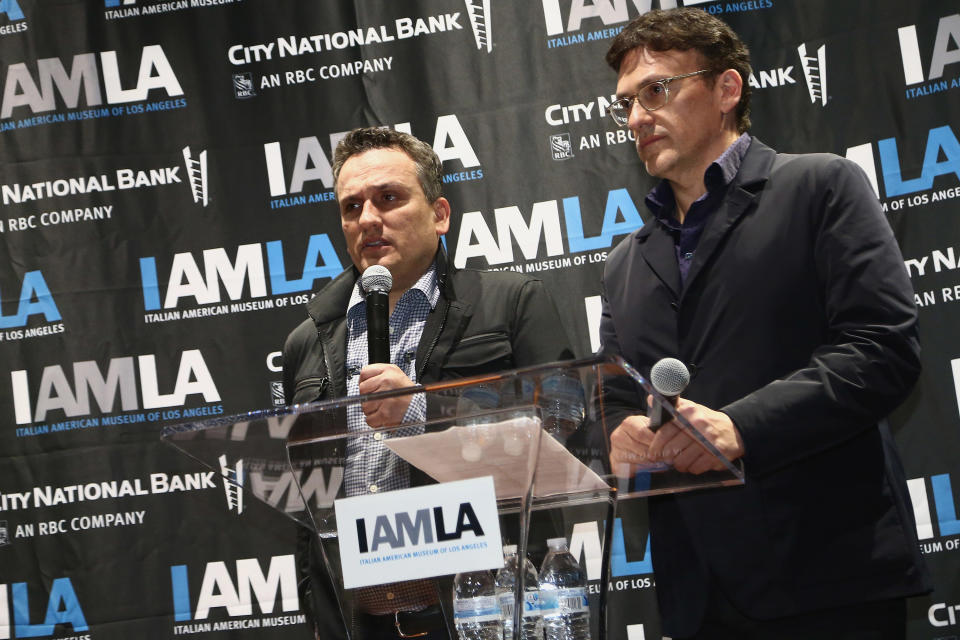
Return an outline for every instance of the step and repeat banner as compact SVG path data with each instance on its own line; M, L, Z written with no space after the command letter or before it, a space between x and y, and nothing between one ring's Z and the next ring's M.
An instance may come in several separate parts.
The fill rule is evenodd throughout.
M642 197L653 186L636 157L631 136L606 117L616 78L602 60L610 40L632 18L656 6L694 5L728 21L752 48L755 135L783 152L828 151L851 158L866 170L901 244L920 310L925 373L910 401L895 414L923 550L936 578L936 592L910 604L910 638L952 638L960 635L960 520L957 516L960 463L960 16L955 0L747 0L421 0L394 3L365 0L0 0L0 632L0 638L310 638L294 572L295 526L279 512L251 500L240 506L214 474L158 441L163 424L283 405L280 351L285 335L305 317L303 303L348 264L332 189L331 152L344 132L361 125L393 126L431 142L445 165L445 192L455 210L446 245L457 267L516 270L543 278L561 307L560 321L584 356L597 348L600 278L608 250L647 219ZM660 638L644 504L624 504L611 536L610 637L633 640ZM603 526L570 518L566 533L598 591ZM281 511L303 507L289 475L252 472ZM307 501L336 490L311 482ZM290 425L277 421L275 433L281 439Z

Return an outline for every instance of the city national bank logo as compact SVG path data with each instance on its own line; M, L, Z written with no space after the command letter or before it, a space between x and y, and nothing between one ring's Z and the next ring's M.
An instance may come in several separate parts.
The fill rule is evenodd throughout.
M174 635L203 633L230 630L289 626L306 623L306 617L301 613L297 590L297 573L294 555L271 556L265 570L257 558L240 558L231 566L222 561L208 562L201 571L200 580L190 578L197 575L186 565L172 565L170 569L175 624L172 631Z
M270 196L270 208L275 209L326 201L335 201L333 190L333 177L330 156L315 135L299 138L295 150L290 146L282 147L280 142L269 142L264 144L264 152ZM474 148L459 119L455 114L437 116L432 147L446 168L448 162L456 162L460 165L445 173L442 179L444 183L479 180L483 178L483 170ZM348 131L329 134L329 149L333 150ZM413 134L410 122L393 125L395 130ZM430 138L418 136L425 141Z
M64 122L113 117L137 116L145 113L178 109L188 106L182 87L161 45L149 45L142 48L137 76L132 80L132 62L125 57L122 67L116 51L77 54L65 64L61 58L45 58L29 62L18 62L6 66L0 110L0 132ZM166 98L147 102L151 98ZM81 103L88 108L80 110Z
M528 273L573 267L603 262L616 237L634 231L642 226L643 222L633 199L625 188L609 190L598 234L587 236L585 229L596 226L592 220L589 226L585 225L579 196L566 197L562 201L552 200L533 203L527 214L517 205L495 208L492 216L481 211L466 212L462 215L456 244L453 249L454 263L457 268L463 268L472 260L471 267L505 269ZM514 245L520 249L523 261L515 262ZM564 237L568 245L564 249Z
M244 506L243 501L243 488L245 479L243 459L238 460L235 466L231 468L228 464L228 458L224 453L218 459L229 512L236 510L237 515L242 514Z
M960 13L939 18L933 44L921 47L916 25L909 25L898 28L898 34L904 77L906 86L905 95L907 99L911 99L927 96L960 87L960 75L957 74L958 67L949 66L960 62L960 54L957 49L960 45ZM943 78L948 69L954 74L952 78ZM929 71L924 74L924 63L929 60Z
M254 89L253 73L247 72L243 73L233 74L232 78L235 97L238 99L248 99L257 95Z
M164 355L160 362L155 354L111 358L103 369L96 361L73 362L69 374L58 364L46 366L38 378L26 370L10 371L14 413L17 426L16 434L19 438L71 430L202 417L224 413L220 401L220 396L213 378L199 349L182 351L178 358ZM195 396L201 396L207 406L183 408ZM122 415L93 415L91 397L102 414L116 412L118 401Z
M865 172L881 202L884 211L896 211L960 197L960 143L953 129L948 124L930 129L926 134L927 138L919 177L913 172L905 176L902 168L918 166L918 161L916 157L902 158L896 138L889 138L848 148L845 156L859 165ZM882 185L878 180L876 156L879 156L879 174L882 178Z
M0 37L17 33L23 32L28 30L28 23L22 10L17 0L0 0Z
M104 205L58 209L50 209L57 205L43 204L39 207L33 206L46 200L86 194L97 194L135 189L161 188L177 184L187 184L194 202L206 208L209 201L207 154L205 150L195 154L188 145L182 149L183 164L146 168L119 168L109 172L90 175L55 177L51 179L40 179L35 182L0 184L0 196L4 205L25 205L33 208L33 212L0 220L0 233L31 230L43 227L92 221L111 220L114 212L114 205Z
M565 133L550 135L550 147L553 160L566 160L574 157L570 134L565 132Z
M106 20L111 20L135 17L156 15L188 9L218 6L235 2L239 2L243 0L104 0L105 9L104 16Z
M50 638L62 635L64 628L56 629L60 625L69 625L74 634L90 631L79 599L69 577L55 578L51 583L32 587L28 582L20 582L9 584L0 584L0 640L7 640L15 638ZM49 588L44 607L37 605L38 596L46 594ZM74 638L88 640L91 635L74 636ZM35 605L31 607L31 595Z
M203 250L199 259L189 252L177 253L169 260L160 260L156 257L143 257L139 259L146 323L174 321L285 307L306 303L315 281L335 277L342 272L343 267L327 234L314 234L308 240L304 255L302 268L293 279L288 279L285 255L291 250L280 240L236 246L233 259L224 246Z
M41 271L35 270L25 273L21 284L20 293L15 312L11 314L4 311L10 311L13 305L9 302L3 302L4 297L0 294L0 342L11 342L36 337L63 333L65 329L58 308ZM43 324L27 327L31 319L42 315Z

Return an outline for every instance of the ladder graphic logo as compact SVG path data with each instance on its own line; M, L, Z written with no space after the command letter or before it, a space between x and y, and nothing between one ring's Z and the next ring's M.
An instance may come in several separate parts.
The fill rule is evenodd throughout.
M828 97L827 90L826 65L826 47L822 44L816 51L816 56L808 55L806 44L802 44L797 48L811 101L814 105L819 101L822 106L826 105Z
M183 155L185 163L187 175L193 197L194 203L202 203L203 208L208 205L208 193L207 154L206 150L201 151L195 160L189 146L183 147Z
M219 457L220 467L229 511L236 510L238 515L242 513L243 509L243 492L242 490L244 482L243 459L239 460L234 468L229 467L227 461L227 456L224 454Z
M469 16L472 30L474 35L478 50L491 52L493 44L491 33L491 25L490 0L464 0L466 9Z

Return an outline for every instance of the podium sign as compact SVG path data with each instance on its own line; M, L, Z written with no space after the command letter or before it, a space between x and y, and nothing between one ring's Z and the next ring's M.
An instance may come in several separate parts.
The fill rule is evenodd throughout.
M246 494L264 502L308 528L314 563L331 579L348 636L363 638L354 621L371 610L371 589L402 610L405 585L450 612L450 584L455 572L503 565L500 544L512 544L537 564L546 552L545 539L567 535L565 512L605 523L601 592L590 597L594 638L605 638L605 587L616 500L743 483L742 469L725 458L654 390L645 378L619 357L593 357L379 393L176 425L163 429L164 440L220 474L229 500L241 510ZM609 436L623 418L638 412L648 394L705 450L722 464L723 470L698 475L682 473L666 465L610 467ZM371 431L363 421L363 409L392 405L403 418L396 424ZM411 504L405 499L426 487L447 496L434 503ZM478 553L462 565L430 559L454 549ZM491 496L485 508L464 487L484 484ZM413 539L427 555L405 557ZM522 580L515 595L515 612L522 612ZM498 533L486 524L496 520ZM388 587L368 587L376 581ZM410 609L423 608L420 600Z

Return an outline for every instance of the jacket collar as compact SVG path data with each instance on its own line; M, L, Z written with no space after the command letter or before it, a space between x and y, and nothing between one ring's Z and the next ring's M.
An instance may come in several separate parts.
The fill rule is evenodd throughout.
M727 194L707 222L683 289L688 290L699 273L737 222L759 196L769 176L777 152L752 136L751 143L738 172L729 186ZM663 283L673 292L676 299L681 297L680 275L672 238L655 219L651 219L635 235L636 241L640 243L640 253Z
M325 324L345 316L347 305L360 274L356 266L351 266L339 275L306 303L307 312L317 326ZM450 300L455 300L455 292L449 277L450 266L442 243L438 243L438 248L435 258L435 262L437 266L437 281L441 297Z

